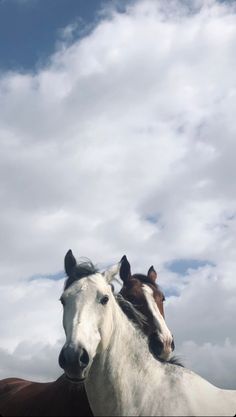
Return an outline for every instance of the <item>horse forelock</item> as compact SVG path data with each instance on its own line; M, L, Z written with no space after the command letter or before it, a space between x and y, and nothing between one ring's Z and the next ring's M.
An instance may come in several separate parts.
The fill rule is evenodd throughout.
M132 278L134 278L138 280L143 283L147 284L148 285L153 289L158 290L160 290L160 288L157 283L155 283L147 276L143 274L136 274L132 275Z
M97 267L88 259L86 258L87 259L83 259L78 263L76 265L71 276L69 276L65 283L64 290L64 291L68 289L72 284L78 281L83 278L96 274L98 271Z

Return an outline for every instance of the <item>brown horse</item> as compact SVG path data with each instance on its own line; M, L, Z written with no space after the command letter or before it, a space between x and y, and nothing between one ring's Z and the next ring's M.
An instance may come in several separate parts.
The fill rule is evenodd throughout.
M93 415L88 402L86 393L83 384L79 385L73 384L68 381L66 377L63 374L60 378L53 382L45 383L37 383L15 378L11 378L0 381L0 415L3 416L93 416Z
M175 349L174 340L165 322L164 308L163 303L165 301L165 297L159 286L157 284L157 274L153 266L149 268L147 275L139 274L131 275L131 267L125 255L121 260L120 277L123 282L123 286L120 293L123 297L134 305L136 309L140 311L147 319L147 323L143 330L148 337L150 349L154 355L156 357L160 360L168 360L173 350ZM155 304L151 302L154 298Z
M68 381L63 374L60 378L53 382L45 383L37 383L14 378L6 379L0 381L0 415L5 416L76 416L92 416L92 412L90 408L85 390L83 385L74 384ZM155 271L151 267L147 276L138 274L131 276L130 266L126 257L122 257L120 275L125 285L121 290L122 296L133 304L146 316L147 320L137 323L149 337L150 349L157 358L158 354L162 353L164 347L162 343L159 339L155 321L147 304L147 299L145 295L145 288L144 283L149 285L153 290L153 297L163 317L164 317L164 311L163 306L164 296L154 282ZM71 251L68 251L65 258L65 270L68 276L67 283L76 273L76 261ZM133 309L122 308L122 302L120 302L120 306L130 319L137 320L134 312L134 317L132 317ZM152 347L157 343L157 348ZM85 267L85 274L88 272Z

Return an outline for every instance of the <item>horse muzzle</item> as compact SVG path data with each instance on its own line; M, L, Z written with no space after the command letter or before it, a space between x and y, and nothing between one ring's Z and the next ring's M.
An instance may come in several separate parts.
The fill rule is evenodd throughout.
M74 383L81 383L86 379L90 362L89 353L82 347L76 347L70 344L71 345L65 345L62 349L59 356L59 364L61 368L65 371L66 376L68 380Z
M158 332L154 332L148 337L149 348L152 353L156 358L164 360L168 360L171 354L174 350L175 349L175 345L173 337L169 340L163 340L163 339Z

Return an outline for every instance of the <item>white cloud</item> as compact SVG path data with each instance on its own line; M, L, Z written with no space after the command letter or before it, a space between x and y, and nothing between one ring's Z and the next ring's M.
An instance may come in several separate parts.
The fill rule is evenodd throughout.
M206 342L213 346L216 358L223 362L224 356L219 349L227 349L226 340L230 340L234 351L235 339L231 334L235 312L233 305L236 235L235 167L234 158L235 153L236 63L236 16L233 4L202 1L193 1L191 10L186 2L140 1L130 5L125 13L113 12L99 23L85 38L59 50L50 59L47 66L33 74L7 73L1 74L0 83L1 216L0 220L1 236L0 273L1 287L6 287L6 301L10 290L14 295L18 285L33 286L21 281L37 273L42 274L53 273L63 268L63 255L71 247L76 254L90 257L94 262L111 263L126 253L136 270L145 270L153 263L159 268L163 286L174 288L181 292L180 297L168 304L169 318L173 317L173 332L178 334L179 346L201 346L201 360L207 362ZM165 263L177 258L207 260L217 266L198 272L201 285L197 287L194 273L187 279L165 270ZM208 328L202 317L198 320L198 305L193 302L196 290L203 312L208 307L212 296L219 298L221 289L224 295L221 310L222 333L215 324L215 308L209 319ZM0 347L12 349L28 338L24 330L11 339L8 334L7 323L3 323ZM59 339L48 323L44 345ZM208 274L217 277L215 288L208 278ZM37 310L37 322L43 327L43 318ZM1 314L9 310L8 305L0 305ZM184 333L182 323L185 318L189 334ZM229 370L229 380L222 380L226 385L234 380ZM31 312L31 303L24 305L24 311ZM34 334L34 324L29 324L29 335ZM50 303L54 294L45 289L50 296ZM14 315L9 322L14 325ZM54 325L59 328L60 320Z
M59 300L63 287L63 280L56 281L47 279L41 279L39 278L28 282L19 282L12 285L0 285L1 301L1 309L0 332L1 336L0 343L0 352L1 356L0 371L1 378L8 377L12 375L22 378L45 381L54 379L62 373L58 365L58 356L65 339L62 324L62 309Z
M1 341L1 347L7 349L12 353L17 347L22 340L28 343L37 344L52 344L58 339L64 336L62 326L62 309L59 300L63 287L63 280L58 281L38 278L31 281L21 282L8 285L0 285L1 301L1 312L4 319L0 323L0 334L5 336Z
M231 339L226 339L222 344L213 344L209 342L208 343L200 344L190 341L184 342L180 347L181 353L186 365L206 379L218 387L226 389L235 389L235 373L236 369L235 362L235 355L236 345L231 343Z

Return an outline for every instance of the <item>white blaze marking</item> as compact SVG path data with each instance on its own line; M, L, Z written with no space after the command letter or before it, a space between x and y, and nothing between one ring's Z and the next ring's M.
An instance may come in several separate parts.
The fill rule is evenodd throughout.
M149 308L152 314L158 329L160 339L164 345L164 349L160 357L164 359L168 358L172 351L172 347L171 346L173 339L172 335L166 324L165 320L161 314L159 309L154 299L153 295L153 291L149 286L144 284L143 287L145 297Z

